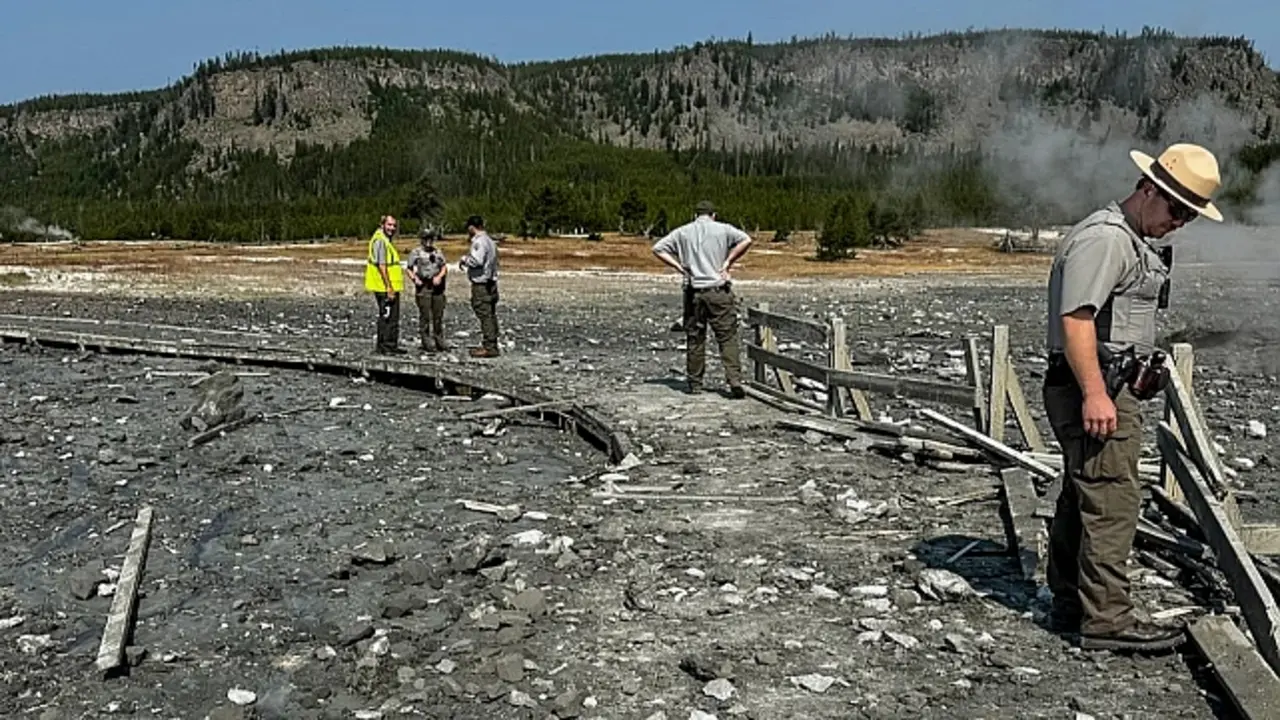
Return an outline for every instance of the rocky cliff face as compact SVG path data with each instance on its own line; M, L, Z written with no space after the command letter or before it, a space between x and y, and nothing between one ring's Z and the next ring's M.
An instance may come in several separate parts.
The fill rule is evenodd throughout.
M460 98L479 97L508 104L512 113L536 117L561 132L625 146L729 149L773 145L824 145L970 147L1049 125L1101 139L1117 136L1162 139L1175 135L1234 144L1269 136L1280 112L1280 81L1246 41L1235 39L1188 39L1153 33L1130 39L1081 33L996 32L885 41L828 38L765 46L742 42L707 44L660 53L505 66L477 58L407 53L324 51L211 69L166 90L127 102L80 97L73 102L50 98L0 110L0 135L35 155L41 142L98 134L108 142L111 130L154 135L159 140L193 140L200 160L231 150L271 150L286 162L300 143L341 146L369 137L381 114L398 112L386 99L388 90L410 91L414 103L434 114L469 112ZM501 141L500 125L488 130Z

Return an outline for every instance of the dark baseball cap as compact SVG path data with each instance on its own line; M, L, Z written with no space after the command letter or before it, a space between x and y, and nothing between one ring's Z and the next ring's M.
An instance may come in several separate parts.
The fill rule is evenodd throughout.
M482 228L484 227L484 221L481 215L472 215L466 220L466 225L471 227Z
M695 207L695 212L699 214L711 214L716 212L715 204L708 200L702 200Z

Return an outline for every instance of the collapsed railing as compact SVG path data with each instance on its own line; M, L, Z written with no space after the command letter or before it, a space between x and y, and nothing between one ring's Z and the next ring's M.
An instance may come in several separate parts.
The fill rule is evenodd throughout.
M1063 455L1049 451L1030 412L1010 358L1008 327L993 328L988 383L984 379L975 336L964 339L965 383L948 383L851 370L844 322L836 317L823 322L774 313L764 304L748 310L747 323L755 329L755 342L746 346L755 374L747 389L753 397L779 408L821 418L779 421L781 426L796 430L813 431L850 441L881 433L892 439L866 441L862 448L904 451L932 461L986 461L996 466L1007 548L1027 581L1043 581L1048 529L1062 484ZM1275 599L1280 590L1280 565L1266 556L1280 554L1280 525L1243 523L1225 471L1192 390L1193 347L1178 343L1171 348L1174 368L1165 391L1164 418L1157 427L1158 458L1139 463L1139 476L1148 493L1135 540L1135 558L1175 581L1190 573L1220 594L1234 597L1236 605L1215 603L1187 626L1191 640L1213 668L1236 710L1246 719L1280 718L1280 610ZM867 393L891 394L970 410L972 426L930 408L919 408L919 415L944 429L935 433L913 425L873 422ZM776 333L826 349L825 366L785 355L779 351ZM1021 435L1022 450L1005 442L1006 413L1010 408ZM798 378L825 395L825 402L815 402L798 394ZM858 418L845 417L852 405Z

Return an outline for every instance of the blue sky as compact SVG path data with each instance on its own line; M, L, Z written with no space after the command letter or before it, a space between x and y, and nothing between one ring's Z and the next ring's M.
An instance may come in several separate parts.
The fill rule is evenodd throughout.
M890 36L906 33L994 27L1053 27L1139 31L1145 23L1185 34L1243 35L1252 39L1273 67L1280 66L1280 3L1273 0L1219 0L1215 2L1064 0L703 0L483 0L479 2L419 0L3 0L0 31L0 104L40 95L74 92L110 92L160 87L190 72L198 61L238 50L274 51L333 45L377 45L406 48L446 47L471 51L509 61L561 58L606 52L651 51L711 38L745 37L750 31L758 43L826 33Z

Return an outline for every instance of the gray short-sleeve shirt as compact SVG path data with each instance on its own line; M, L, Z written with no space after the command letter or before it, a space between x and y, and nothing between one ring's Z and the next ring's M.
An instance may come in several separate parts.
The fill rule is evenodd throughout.
M732 225L715 220L708 216L701 216L695 220L678 227L654 244L652 248L655 252L666 252L676 257L688 271L687 282L695 289L718 287L726 281L720 277L720 268L726 260L731 250L739 244L751 240L748 234Z
M1159 263L1158 257L1128 225L1118 204L1113 202L1081 221L1064 238L1055 257L1049 277L1048 296L1047 349L1051 352L1063 352L1065 344L1061 318L1083 308L1092 308L1100 341L1116 350L1130 344L1148 345L1154 341L1154 314L1145 311L1154 309L1154 294L1168 272ZM1115 307L1116 295L1125 295L1124 301L1119 308Z

